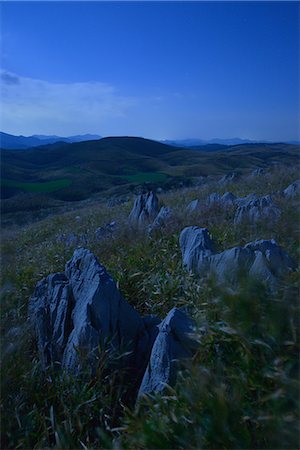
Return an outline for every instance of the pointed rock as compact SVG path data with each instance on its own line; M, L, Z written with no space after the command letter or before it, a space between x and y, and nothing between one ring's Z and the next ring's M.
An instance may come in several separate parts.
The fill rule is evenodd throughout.
M73 329L69 337L63 356L63 366L76 372L80 370L82 362L80 354L94 358L100 345L102 349L107 345L115 349L132 353L126 357L126 365L135 366L135 350L137 343L146 333L143 322L140 316L122 297L114 281L92 253L85 249L79 249L74 252L73 258L66 264L65 272L71 287L75 304L72 315Z
M205 235L209 236L208 230L195 227L190 227L183 230L180 236L180 246L182 251L183 261L183 265L196 274L202 277L209 276L214 276L217 282L223 284L236 285L239 281L241 276L246 276L249 274L254 277L267 284L271 289L275 289L279 278L284 275L296 269L297 265L284 250L277 244L275 240L259 240L249 243L243 247L235 247L219 253L214 253L213 246L207 253L205 249L210 246L210 241L204 244L201 230L205 230Z
M186 208L186 210L188 213L192 213L196 211L200 208L201 204L200 200L196 199L192 201L191 201Z
M167 222L171 219L172 215L172 212L171 208L164 206L162 206L158 214L151 225L150 224L151 230L157 229L166 226Z
M274 203L271 195L266 195L243 205L238 208L235 214L234 220L234 224L238 225L245 222L255 223L265 219L273 222L278 220L281 215L281 211Z
M80 248L75 251L71 260L66 264L65 273L59 273L51 275L39 282L29 302L29 318L36 332L38 348L43 368L55 363L74 373L79 373L86 367L94 370L99 350L111 349L124 355L119 361L120 366L124 366L137 375L144 370L151 345L151 338L140 315L122 297L114 281L97 259L90 251Z
M135 227L139 227L141 228L150 223L154 220L158 213L159 212L158 199L155 193L151 192L138 196L135 200L134 205L128 219L131 226Z
M194 226L184 228L180 235L179 241L183 259L183 264L187 269L196 273L199 273L201 268L205 263L208 256L209 256L215 252L215 247L213 242L209 234L209 230L205 228L201 228Z
M197 347L197 342L193 339L192 334L194 331L194 323L183 311L177 308L173 308L161 324L159 332L153 345L149 362L146 370L138 393L138 397L147 394L163 391L166 385L174 386L176 379L176 374L179 361L192 355L193 350Z
M298 180L288 186L283 192L283 196L287 198L292 198L296 196L300 193L300 180Z

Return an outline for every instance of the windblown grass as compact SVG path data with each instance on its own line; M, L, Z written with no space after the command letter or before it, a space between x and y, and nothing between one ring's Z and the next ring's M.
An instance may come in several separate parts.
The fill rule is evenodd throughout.
M31 225L3 231L2 248L2 349L2 395L1 402L2 432L2 448L62 448L187 449L294 449L299 447L299 273L294 273L282 280L277 295L272 294L254 280L245 280L237 291L218 287L210 280L202 282L182 269L178 237L182 228L189 225L208 226L220 250L256 239L275 238L294 258L299 260L299 214L295 201L287 202L276 197L283 211L279 223L246 224L240 227L232 226L232 211L212 209L190 215L185 214L185 206L194 198L204 199L218 187L212 181L211 185L162 194L160 200L174 209L174 217L168 227L150 235L131 231L126 223L131 203L109 208L102 203L92 205L80 210L53 216ZM62 271L77 244L67 245L61 237L71 233L84 237L88 248L95 253L116 280L123 295L141 314L155 313L162 318L174 306L187 306L196 321L199 347L193 359L182 367L175 387L167 389L164 394L142 399L135 408L125 374L111 369L115 355L100 353L97 373L92 378L83 376L75 380L62 374L40 371L34 337L26 322L28 300L37 281L54 271ZM279 177L280 169L274 169L269 176L253 180L245 178L228 188L238 195L245 195L253 191L264 194L284 188L297 177L292 167ZM110 239L96 241L95 229L115 219L119 227Z

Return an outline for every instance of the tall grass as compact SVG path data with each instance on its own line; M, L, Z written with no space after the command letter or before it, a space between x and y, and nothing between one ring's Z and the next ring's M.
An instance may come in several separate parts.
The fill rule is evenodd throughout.
M88 449L105 448L146 449L150 448L241 449L293 449L299 447L299 357L299 273L291 274L281 281L279 291L272 295L254 280L244 280L236 291L215 285L213 280L202 281L182 269L178 239L180 230L187 225L208 226L220 250L259 238L276 238L294 258L299 259L299 215L295 201L287 202L277 196L276 200L283 210L279 223L232 226L232 211L210 208L188 216L184 208L194 198L204 198L217 188L214 182L206 186L162 194L159 200L173 208L174 216L168 226L151 234L133 232L125 223L132 204L109 208L100 202L80 210L52 216L38 223L3 231L2 248L2 383L1 412L2 448L41 448ZM113 369L115 355L100 352L96 374L91 378L87 373L76 379L50 370L44 373L40 369L33 333L27 323L27 304L36 282L51 272L62 271L77 244L68 245L61 237L71 233L85 237L86 246L94 252L115 278L124 297L142 314L154 313L162 318L174 306L187 306L197 325L198 349L191 361L186 361L179 372L176 386L168 389L162 394L143 399L135 406L124 372ZM268 176L252 180L245 177L231 188L238 195L245 195L253 191L263 194L282 189L297 177L293 167L279 178L279 168ZM111 238L97 241L95 229L115 219L119 225Z

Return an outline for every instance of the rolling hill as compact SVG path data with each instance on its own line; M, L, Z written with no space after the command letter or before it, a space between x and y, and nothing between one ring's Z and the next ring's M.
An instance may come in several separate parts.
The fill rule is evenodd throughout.
M266 167L273 164L283 164L294 165L299 163L299 146L286 144L245 144L222 148L213 152L171 146L155 141L134 137L108 137L100 140L72 143L56 143L26 150L2 150L1 180L2 190L2 199L12 199L23 193L42 194L49 198L67 201L74 201L86 199L98 192L108 196L114 193L124 194L134 190L137 185L147 183L155 187L159 186L168 188L193 182L195 177L213 175L219 176L234 170L245 172L257 167ZM5 200L3 206L5 211Z

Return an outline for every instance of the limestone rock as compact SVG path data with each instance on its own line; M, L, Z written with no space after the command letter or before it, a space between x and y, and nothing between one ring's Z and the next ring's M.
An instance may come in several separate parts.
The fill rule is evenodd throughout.
M221 179L220 179L218 183L221 185L226 185L228 183L234 182L238 180L240 177L238 173L235 172L224 175Z
M217 282L223 284L236 285L239 281L240 277L250 275L261 281L266 283L271 289L275 289L279 278L285 274L296 269L296 264L282 248L277 244L275 240L259 240L249 243L243 247L235 247L219 253L214 253L214 245L209 241L204 243L204 236L209 237L208 229L200 229L196 227L190 227L183 230L180 236L180 246L182 251L183 261L183 265L201 277L214 276Z
M256 194L252 193L244 197L240 197L236 198L235 203L236 205L240 207L240 206L244 206L248 204L252 201L254 201L259 198L258 197Z
M283 192L283 196L287 198L292 198L296 196L300 193L300 180L298 180L288 186Z
M71 314L73 306L73 299L69 284L65 274L61 273L57 273L48 276L39 282L29 302L29 319L35 330L40 358L42 367L45 369L48 365L61 362L62 355L70 332L72 328Z
M79 249L74 252L73 258L66 265L65 272L71 287L75 304L72 315L73 329L69 336L63 357L63 366L76 372L81 368L80 356L76 348L80 348L82 354L89 354L93 358L97 351L99 345L103 348L107 345L113 348L133 353L127 357L127 365L135 365L135 357L134 352L136 343L146 332L143 322L140 316L122 297L114 281L92 253L85 249Z
M265 174L266 173L265 169L261 168L257 168L253 170L251 174L252 177L260 176Z
M150 343L149 335L141 317L122 297L114 281L97 259L90 251L80 248L75 251L71 260L67 262L65 272L50 275L38 283L34 293L29 302L29 318L36 332L38 346L43 368L56 363L74 373L79 373L87 365L91 370L95 367L99 346L102 350L110 348L126 355L119 360L120 364L139 372L145 365Z
M214 243L210 237L208 229L204 228L201 228L194 226L184 228L180 235L179 241L182 254L183 258L183 264L187 269L196 273L199 273L201 267L205 262L207 257L214 253L215 249Z
M231 207L233 206L236 200L236 196L230 192L225 192L220 199L220 203L224 208Z
M201 204L200 200L196 199L192 201L191 201L186 208L186 210L188 213L192 213L196 211L200 208Z
M164 206L162 206L158 214L151 225L150 224L151 230L151 231L165 226L172 216L172 212L171 208Z
M216 255L211 256L206 267L208 271L216 276L218 282L223 283L227 281L231 284L236 284L239 280L240 275L244 276L248 274L265 283L272 289L276 288L278 279L285 274L296 269L296 265L286 252L277 244L275 240L259 240L247 244L243 247L236 247L225 251Z
M239 206L235 214L234 220L234 224L240 224L247 221L251 223L255 223L261 220L266 219L272 222L276 221L280 218L281 214L280 210L274 203L271 195L267 195L254 200L250 201L242 206Z
M155 392L161 392L165 389L166 385L174 385L179 361L184 358L190 357L193 351L197 346L197 342L193 339L194 325L193 321L181 310L177 308L173 308L161 324L158 334L153 345L149 362L146 370L138 393L138 397Z
M153 222L159 211L158 199L155 193L151 192L146 194L140 195L135 199L134 205L131 212L129 216L129 222L132 226L137 227L142 227Z
M206 205L210 207L215 206L217 204L219 204L221 199L221 195L218 193L216 193L214 192L207 197L206 201Z

